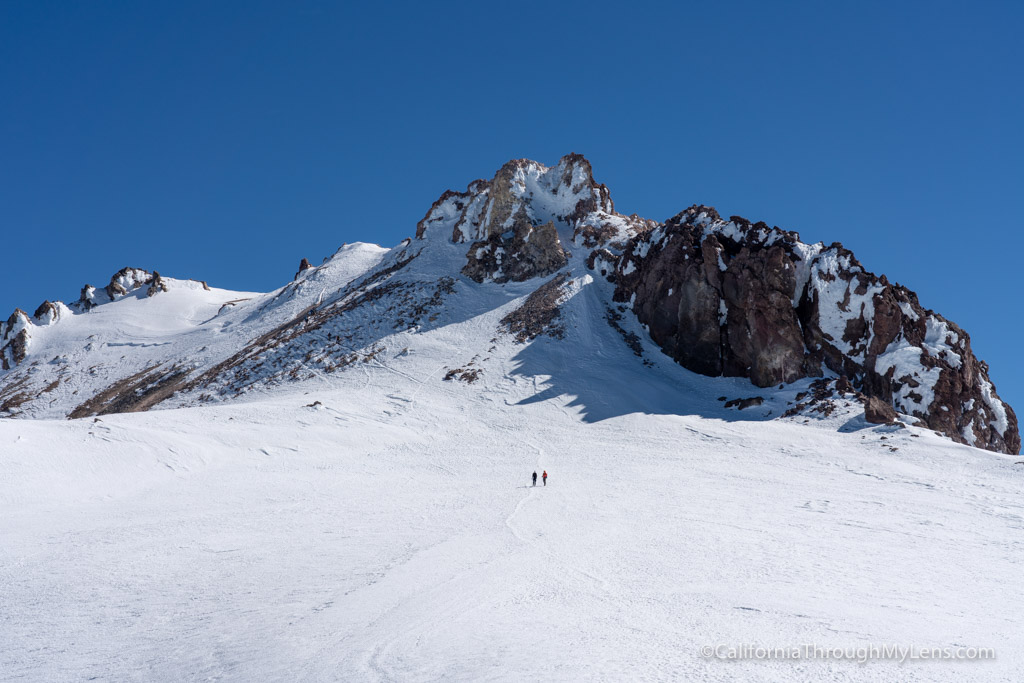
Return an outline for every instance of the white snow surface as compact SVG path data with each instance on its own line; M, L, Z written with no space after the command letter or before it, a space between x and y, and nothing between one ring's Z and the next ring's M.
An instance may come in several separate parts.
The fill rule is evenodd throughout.
M954 444L924 429L870 426L855 405L826 418L778 418L810 381L760 391L742 379L697 377L665 357L641 334L643 363L604 319L611 285L573 263L560 310L566 337L519 344L499 331L501 318L522 303L541 281L495 286L461 279L435 324L380 335L374 353L333 376L315 372L298 384L257 385L235 402L72 420L0 420L0 680L592 681L678 680L863 681L1020 680L1024 675L1024 650L1016 636L1024 596L1014 588L1024 554L1024 470L1008 457ZM154 345L172 333L199 357L233 326L269 324L341 295L340 283L399 257L399 251L355 244L281 290L220 309L234 293L178 287L148 299L129 297L38 330L41 345L54 330L92 341L106 363L118 363L117 334L150 335ZM851 647L891 643L922 647L991 647L998 659L972 662L722 661L701 657L704 644ZM416 258L405 278L425 277L447 259L465 259L465 246L439 243ZM765 404L742 411L724 408L719 397L765 396ZM448 369L472 367L482 371L475 383L442 380ZM529 487L531 472L550 474L547 487ZM625 331L641 333L635 319L622 318Z
M31 356L14 372L26 372L42 386L59 379L59 386L46 393L47 400L28 403L20 417L55 418L67 415L73 407L118 380L155 366L187 365L200 369L214 365L238 350L247 341L295 317L319 299L337 291L379 263L390 250L372 244L358 243L343 246L322 265L305 271L292 283L266 294L204 288L200 282L163 277L169 290L148 298L145 285L112 302L101 288L105 302L88 311L74 311L59 303L62 312L56 321L36 324L26 317L22 326L29 330Z
M390 352L343 390L326 382L241 403L69 421L0 420L0 677L4 680L369 680L549 680L966 681L1021 680L1024 652L1016 633L1024 596L1014 588L1024 556L1024 471L1010 458L953 444L926 431L848 424L760 421L785 395L748 412L726 411L712 397L750 393L746 382L695 377L680 370L683 388L645 380L650 373L638 363L617 371L618 353L595 346L585 363L545 341L537 352L502 341L478 385L437 381L443 367L465 361L450 337L440 334L413 353ZM699 656L702 644L855 646L879 643L996 648L995 662L714 661ZM559 363L577 368L581 386L604 375L605 390L559 391ZM547 356L546 373L525 374L534 352ZM530 472L550 474L547 487L529 487Z
M761 390L742 379L698 377L661 354L632 315L608 325L612 285L587 271L583 248L571 255L557 319L565 336L517 344L500 323L548 278L499 286L452 277L450 293L437 288L439 275L457 274L468 248L431 226L438 237L390 248L355 243L269 294L231 292L165 278L170 290L146 298L145 289L31 329L31 356L13 372L60 385L27 409L33 420L0 420L0 680L575 681L1009 681L1024 680L1024 648L1016 637L1024 596L1015 586L1024 557L1024 471L1015 458L952 443L929 430L868 425L858 404L845 404L829 417L780 418L812 380ZM195 395L176 396L151 412L64 420L67 410L114 381L153 366L187 362L198 372L216 365L250 341L314 310L351 305L331 323L280 342L246 367L247 385L229 373L217 381L240 392L197 407ZM702 645L794 647L841 646L993 647L992 661L721 661L700 656ZM402 286L358 306L360 281L415 254L409 265L369 287ZM356 360L332 374L317 354L334 348L342 331ZM726 409L718 397L766 399L747 410ZM894 362L920 363L920 347L896 347ZM387 316L419 307L416 324L403 327ZM472 383L443 377L468 367L480 373ZM944 331L929 328L928 346L941 352ZM530 487L530 474L547 470L548 486ZM622 340L635 333L642 358ZM819 259L806 279L822 283ZM985 396L999 422L1001 402ZM277 381L296 368L296 381Z

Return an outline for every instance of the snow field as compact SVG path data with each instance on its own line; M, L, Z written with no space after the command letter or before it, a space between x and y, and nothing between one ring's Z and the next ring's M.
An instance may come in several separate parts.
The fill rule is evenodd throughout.
M346 392L310 389L245 403L62 422L0 421L0 631L2 680L622 680L1012 680L1024 671L1015 625L1024 599L1012 588L1022 557L1021 471L1010 458L955 445L924 431L878 428L839 433L833 427L709 417L631 413L595 421L565 396L519 405L534 389L522 381L481 387L404 379L399 368L367 368L364 388ZM895 643L995 647L999 659L987 662L727 662L700 658L700 645L751 642L769 645ZM552 476L547 487L529 487L529 474L543 468ZM707 394L722 389L722 381L708 380Z

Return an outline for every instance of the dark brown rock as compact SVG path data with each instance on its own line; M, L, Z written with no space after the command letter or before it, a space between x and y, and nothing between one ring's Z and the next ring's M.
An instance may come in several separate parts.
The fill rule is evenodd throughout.
M113 301L120 297L125 295L130 291L142 286L151 284L154 276L144 269L129 267L124 267L112 276L109 283L104 289L109 299Z
M563 273L553 278L529 295L521 306L504 317L501 322L520 344L544 334L557 338L563 337L564 329L558 323L561 313L559 305L563 294L563 287L568 277Z
M869 422L875 424L894 424L897 419L897 414L891 405L876 397L872 396L867 399L865 403L865 419Z
M55 303L47 300L42 303L36 310L32 317L39 322L45 321L54 322L59 316L59 309Z
M3 370L8 370L22 362L27 357L28 347L30 339L28 327L30 323L27 313L17 307L5 323L0 325L0 363Z
M467 256L467 264L461 272L477 282L492 278L495 282L520 281L553 273L566 265L568 257L559 240L557 231L552 222L535 227L522 216L517 216L511 234L495 234L486 240L473 243L470 247Z
M112 301L119 296L123 296L128 293L126 288L118 282L111 281L105 288L106 292Z
M298 279L301 274L312 267L310 263L307 258L302 258L300 262L299 268L297 272L293 278L293 281Z
M168 286L157 271L153 271L152 278L149 288L147 290L147 297L151 297L161 292L168 292Z
M756 386L768 386L822 374L825 367L842 376L836 387L841 393L861 393L920 420L953 440L1000 452L1019 453L1020 439L1015 413L998 398L987 374L987 367L971 353L969 336L955 324L920 305L914 293L866 270L842 244L811 247L799 244L799 235L735 216L727 223L710 207L694 205L656 229L631 238L608 278L616 284L615 301L632 303L632 309L659 347L685 367L701 374L749 377ZM601 254L600 263L608 263L608 255Z
M87 311L94 307L96 304L93 299L95 288L87 283L81 288L80 297L78 303L83 310Z
M763 397L758 396L756 397L728 400L724 405L725 408L730 408L735 407L741 410L751 407L758 406L763 403Z
M795 287L795 271L781 247L774 247L753 251L745 247L730 261L722 281L723 297L728 311L726 331L728 342L724 355L725 375L749 376L756 386L766 387L779 382L791 382L803 376L804 349L801 331L792 304L792 293Z

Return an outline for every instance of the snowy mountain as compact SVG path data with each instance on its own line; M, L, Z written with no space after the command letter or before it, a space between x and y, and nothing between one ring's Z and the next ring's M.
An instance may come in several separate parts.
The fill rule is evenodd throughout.
M1015 455L1021 448L1016 415L998 396L963 329L920 305L914 292L869 273L843 245L803 244L797 234L734 216L726 222L710 207L694 206L663 223L616 213L608 189L594 180L590 164L580 155L568 155L552 168L525 159L507 162L490 181L473 181L465 192L445 191L417 227L415 237L390 250L363 244L347 245L315 268L304 260L292 283L268 294L230 292L137 269L123 268L101 290L87 284L73 304L45 301L32 316L18 309L0 327L0 414L16 417L83 417L223 401L285 384L332 376L342 383L355 381L352 370L398 348L412 354L435 337L455 338L465 357L453 376L477 378L493 373L490 358L509 335L528 350L539 335L556 336L575 353L619 346L633 351L627 362L648 366L647 381L674 382L662 359L663 353L694 373L750 378L752 398L787 397L787 408L769 412L778 420L833 411L835 396L851 396L868 406L871 419L925 426L961 443ZM793 391L794 381L822 378L813 391ZM564 381L551 367L544 372Z
M1024 678L1024 650L1015 634L1024 599L1014 587L1024 556L1024 487L1015 414L998 397L962 329L918 304L913 293L870 274L842 246L805 245L794 234L695 206L664 223L620 215L582 157L569 155L552 168L524 160L507 163L493 178L441 196L408 239L394 248L348 244L316 266L304 261L292 281L270 293L232 292L139 269L123 269L104 287L84 287L77 302L45 302L32 316L18 310L0 329L4 362L1 389L0 458L0 680L433 681L437 680L1012 681ZM755 646L799 651L800 657L729 656ZM551 475L545 485L530 486L534 471ZM904 648L887 657L866 654L890 646Z

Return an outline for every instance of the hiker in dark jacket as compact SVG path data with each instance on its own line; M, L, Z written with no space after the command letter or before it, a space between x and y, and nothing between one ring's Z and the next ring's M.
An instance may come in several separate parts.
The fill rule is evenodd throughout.
M532 475L532 479L533 485L534 487L536 485L537 477L538 476L536 472L534 471Z

